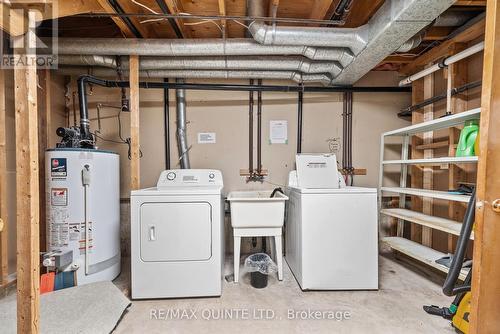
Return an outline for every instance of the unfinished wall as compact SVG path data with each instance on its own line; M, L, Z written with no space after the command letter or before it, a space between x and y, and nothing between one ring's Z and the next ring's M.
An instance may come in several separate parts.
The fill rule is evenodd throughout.
M211 168L220 169L224 175L225 192L242 189L272 188L271 184L246 183L239 173L240 168L248 168L248 92L187 91L188 142L191 147L189 152L192 168ZM367 176L356 176L355 185L376 187L378 182L379 145L380 133L410 124L396 116L400 108L410 103L410 95L406 93L355 93L353 99L353 165L358 168L368 168ZM269 172L268 182L285 186L290 169L294 169L294 158L296 147L297 115L297 93L263 92L262 164ZM143 154L141 161L141 187L154 186L161 171L165 168L163 120L163 90L140 89L141 150ZM305 93L304 98L303 137L302 152L330 152L328 139L342 138L342 95L338 93ZM118 89L95 87L89 101L92 130L97 128L96 109L97 104L118 106L120 93ZM98 140L98 145L102 148L119 152L121 157L121 198L129 198L129 165L127 161L127 146L108 141ZM103 106L101 110L101 137L114 141L118 140L118 109ZM288 120L288 144L269 144L269 124L269 120ZM175 136L175 91L170 90L170 118L171 162L172 168L179 168ZM379 86L395 84L397 77L392 72L372 72L358 84ZM198 132L216 132L217 144L197 144ZM122 137L129 137L129 113L121 113Z
M14 275L16 271L16 169L15 124L14 85L13 70L3 70L5 74L6 123L6 144L7 166L8 212L9 216L8 225L8 244L9 274ZM48 136L50 142L54 143L58 141L55 131L57 127L66 125L66 119L64 91L64 77L53 75L51 82L51 124ZM45 112L43 104L39 104L39 113ZM40 205L45 205L45 203L40 203Z
M194 91L187 91L187 129L191 167L221 169L224 179L224 191L258 189L272 189L279 185L286 185L289 171L294 170L296 147L297 117L297 93L264 92L262 116L262 167L269 170L269 175L264 183L248 183L239 174L240 169L248 168L248 92ZM353 163L356 168L367 168L367 176L355 176L354 185L376 187L378 180L380 133L410 124L396 116L401 108L410 105L410 93L353 93ZM342 143L342 93L304 93L302 151L312 153L330 152L329 139L337 139ZM155 186L160 172L165 169L163 118L163 91L155 89L140 89L140 139L143 156L141 160L141 188ZM118 118L119 110L108 106L120 106L120 90L93 86L89 99L89 108L92 130L97 129L96 106L101 102L101 131L100 136L108 140L119 141ZM127 156L127 145L99 139L98 147L119 152L121 160L122 234L122 250L126 256L129 252L129 192L130 166ZM399 78L392 72L371 72L359 82L359 86L385 86L396 85ZM269 120L288 120L288 144L269 144ZM170 118L171 168L179 168L175 132L175 91L171 90L169 95L170 101ZM216 132L216 144L197 144L197 132ZM129 113L125 112L121 114L122 138L129 137ZM387 147L386 158L398 158L400 148L396 145ZM395 170L385 181L389 186L399 179L399 172ZM231 236L227 228L225 249L232 250ZM249 250L249 241L245 240L241 251ZM256 105L253 125L256 132ZM283 82L264 82L264 84L283 84ZM256 162L256 147L254 147L254 166ZM340 146L337 153L340 157L342 150ZM255 93L255 105L258 100ZM246 82L234 81L241 84Z

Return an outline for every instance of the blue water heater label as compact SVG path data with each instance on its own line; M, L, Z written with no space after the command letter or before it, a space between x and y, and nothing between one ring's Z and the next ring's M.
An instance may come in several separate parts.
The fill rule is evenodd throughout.
M51 177L59 178L63 178L67 177L67 159L65 158L51 158Z

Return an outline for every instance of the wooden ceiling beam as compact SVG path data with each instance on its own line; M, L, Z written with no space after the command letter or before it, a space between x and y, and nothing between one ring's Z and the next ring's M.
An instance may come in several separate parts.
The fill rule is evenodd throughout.
M133 31L130 28L120 17L114 16L113 15L112 19L122 32L125 37L133 38L135 35ZM96 0L105 12L110 13L115 13L115 9L111 6L107 0Z
M362 25L368 22L368 21L384 3L384 0L373 0L371 1L354 1L349 15L346 20L344 27L357 27Z
M69 16L86 13L89 13L102 11L102 7L95 1L81 1L61 1L57 2L57 7L55 11L49 10L36 17L37 22L44 20L52 19ZM12 10L10 6L3 1L0 8L0 28L12 36L18 36L23 35L26 31L27 26L25 23L25 19L22 11ZM24 6L16 6L16 8L24 8ZM8 18L8 20L4 22L4 18Z
M486 6L486 2L488 1L476 0L459 0L454 3L454 6Z
M409 75L415 73L427 64L434 62L443 57L453 54L455 43L467 43L484 35L485 27L485 19L482 19L454 37L433 48L419 57L411 63L400 69L400 73L404 75Z
M309 19L320 19L320 20L324 19L330 8L334 2L334 0L315 0L314 3L310 12Z
M453 27L430 27L425 34L424 38L422 39L425 41L429 41L442 40L446 38L455 28Z
M181 12L184 12L182 6L175 0L164 0L171 14L177 14ZM184 38L192 38L190 29L186 26L184 24L184 20L176 19L175 20Z
M143 24L140 22L143 18L134 17L130 17L129 19L131 23L135 28L141 34L143 38L156 38L160 37L156 34L155 30L151 24L148 25L147 23ZM138 13L140 8L140 7L128 0L119 0L115 2L117 2L125 13ZM146 13L150 13L149 11L145 11Z
M226 16L226 9L225 0L218 0L218 2L219 14L222 16ZM223 34L223 38L227 38L229 37L228 34L227 23L225 19L222 19L221 22Z
M271 0L270 2L269 0L268 16L271 16L275 18L277 15L279 5L280 1L281 0Z

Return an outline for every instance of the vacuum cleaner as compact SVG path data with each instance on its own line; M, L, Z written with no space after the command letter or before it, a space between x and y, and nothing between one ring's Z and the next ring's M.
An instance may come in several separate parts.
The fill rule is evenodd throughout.
M439 307L434 305L428 306L423 306L424 311L432 315L440 316L451 321L452 326L460 332L465 334L469 333L469 315L470 315L472 268L469 271L462 285L457 285L457 281L461 271L470 237L474 226L475 216L476 189L474 188L467 207L454 255L445 281L443 285L443 293L448 296L456 296L449 307Z

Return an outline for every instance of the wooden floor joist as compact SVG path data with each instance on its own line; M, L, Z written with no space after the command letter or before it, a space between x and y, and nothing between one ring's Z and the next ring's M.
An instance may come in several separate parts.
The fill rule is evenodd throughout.
M36 68L14 68L15 100L16 158L17 243L17 333L38 333L39 329L39 248L39 220L38 137L37 94L37 77Z
M496 0L487 0L487 7L486 28L481 105L482 109L480 125L480 157L477 178L477 200L476 209L474 258L472 288L472 299L470 319L471 323L470 334L497 333L500 327L500 305L498 301L500 297L500 267L499 263L500 253L500 167L500 139L498 132L500 125L500 77L497 72L500 67L500 3Z

